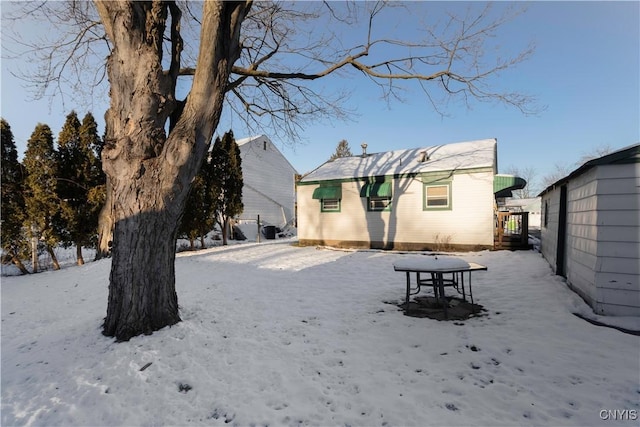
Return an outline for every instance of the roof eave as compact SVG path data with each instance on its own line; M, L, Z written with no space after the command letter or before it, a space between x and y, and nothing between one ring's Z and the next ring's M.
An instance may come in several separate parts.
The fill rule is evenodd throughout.
M566 176L562 178L550 185L537 195L540 197L559 186L597 166L613 164L640 163L640 144L636 144L628 147L623 148L614 152L595 159L589 160Z

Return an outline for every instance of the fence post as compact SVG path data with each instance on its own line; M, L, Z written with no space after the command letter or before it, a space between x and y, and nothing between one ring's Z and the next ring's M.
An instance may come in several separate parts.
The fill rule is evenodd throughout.
M261 240L260 237L261 232L260 227L260 215L257 215L257 241L259 244Z
M522 229L521 243L524 247L528 246L528 218L529 212L523 212L522 217Z

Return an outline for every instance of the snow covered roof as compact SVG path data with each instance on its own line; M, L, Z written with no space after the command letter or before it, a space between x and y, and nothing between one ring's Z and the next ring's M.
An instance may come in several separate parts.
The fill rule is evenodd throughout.
M236 139L236 143L239 147L250 142L257 141L255 140L260 140L263 138L270 142L269 138L264 135L254 135L256 136L245 137L247 138Z
M378 176L400 175L453 170L491 167L495 167L497 140L493 139L480 140L399 150L340 158L324 163L304 177L301 181L303 182Z
M240 149L242 155L251 151L255 154L261 152L258 150L266 150L268 146L272 150L278 154L287 162L290 167L296 174L298 173L294 166L291 163L271 140L266 136L266 135L260 134L262 135L257 135L239 139L236 139L236 143Z
M505 206L510 207L524 207L537 204L538 205L540 205L541 201L541 197L534 197L532 198L516 198L505 200Z

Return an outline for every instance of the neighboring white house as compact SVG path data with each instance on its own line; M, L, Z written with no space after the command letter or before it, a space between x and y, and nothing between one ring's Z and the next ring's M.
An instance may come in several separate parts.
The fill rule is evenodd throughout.
M243 213L239 216L241 220L255 221L259 214L261 223L281 227L293 224L295 213L295 181L297 173L295 169L271 141L264 135L235 140L240 149L244 185L242 198L244 207Z
M541 193L542 205L541 252L557 274L565 277L569 285L590 304L596 314L640 316L640 145L635 145L587 162L567 176L550 186Z
M317 244L344 247L419 250L457 249L470 250L494 248L494 177L497 172L497 141L493 139L475 141L386 152L339 158L325 163L301 179L297 186L298 216L298 235L300 244L313 245Z

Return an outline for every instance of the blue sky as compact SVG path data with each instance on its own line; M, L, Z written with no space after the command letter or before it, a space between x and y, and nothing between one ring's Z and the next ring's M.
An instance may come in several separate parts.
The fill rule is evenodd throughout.
M640 138L640 2L534 2L529 4L527 12L502 29L501 38L506 54L525 47L530 41L535 43L536 51L533 57L507 73L501 85L536 96L546 110L535 116L526 116L515 109L499 105L474 103L471 109L455 104L448 107L444 118L436 113L418 91L407 93L406 102L388 105L380 99L378 88L361 79L329 79L325 84L352 89L353 93L346 106L356 113L350 122L328 121L306 126L302 134L303 141L296 144L272 138L295 168L302 173L310 171L328 159L341 139L347 139L354 153L360 152L360 143L367 142L369 152L374 152L488 138L498 138L498 163L501 173L511 167L534 168L539 178L549 174L559 165L572 168L582 156L604 146L615 149L638 143ZM8 71L22 65L16 60L5 60L3 51L1 82L1 114L10 124L21 155L37 122L48 123L56 136L60 130L66 115L74 107L81 117L87 110L66 104L64 109L59 100L28 101L32 97ZM232 120L227 116L218 128L219 134L233 127L236 138L247 137L237 119ZM102 127L102 117L109 101L96 99L92 111ZM448 3L446 8L462 8L464 3ZM427 10L442 8L443 4L427 4Z

